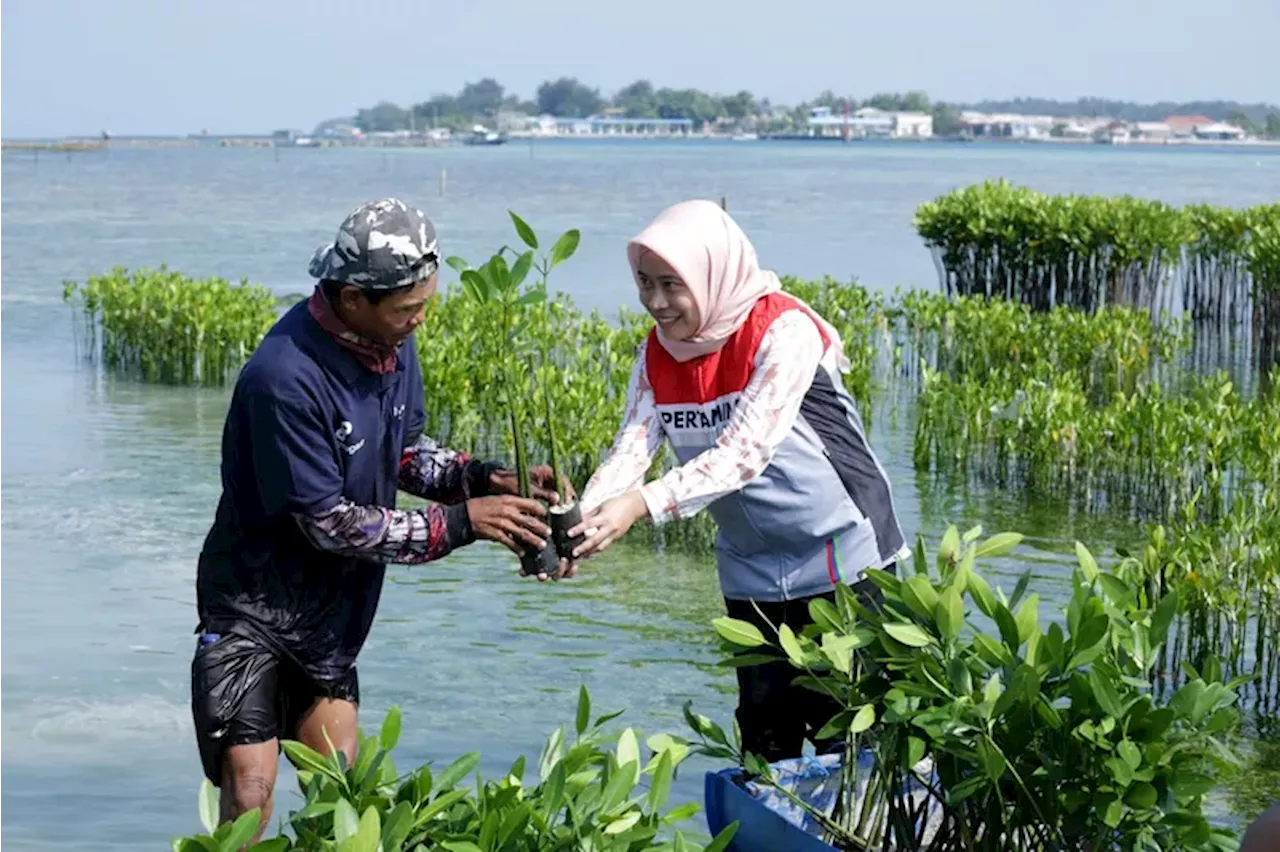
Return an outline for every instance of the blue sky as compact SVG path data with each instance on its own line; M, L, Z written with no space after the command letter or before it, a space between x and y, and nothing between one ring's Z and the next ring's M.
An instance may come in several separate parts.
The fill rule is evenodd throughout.
M285 127L304 129L383 99L407 104L488 75L525 97L544 79L568 74L607 93L641 77L666 85L730 92L745 88L778 102L793 103L827 89L863 97L878 91L922 89L936 99L963 100L1024 95L1066 98L1089 95L1144 101L1211 99L1280 102L1280 0L887 0L872 4L859 0L650 0L631 4L581 0L457 0L453 3L314 0L5 0L2 9L0 132L6 137L92 134L106 127L117 133L259 132Z

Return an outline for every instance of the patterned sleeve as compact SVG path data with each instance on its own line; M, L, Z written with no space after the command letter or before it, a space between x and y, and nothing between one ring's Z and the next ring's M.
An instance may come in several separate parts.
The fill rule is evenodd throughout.
M656 410L653 392L645 370L646 339L638 348L628 387L625 415L607 457L591 477L580 499L583 511L588 511L609 499L641 485L655 457L663 437Z
M466 453L443 448L425 434L419 436L403 453L400 464L398 486L403 491L434 502L453 504L487 494L490 474L501 467L501 463L472 460Z
M328 552L392 563L415 564L433 561L474 540L466 505L461 503L447 506L434 503L417 510L397 510L376 506L358 506L343 498L334 508L313 514L295 514L296 519L307 537L317 548Z
M725 494L738 491L765 470L782 441L793 426L825 351L817 326L800 310L786 311L774 321L762 339L751 380L742 393L725 428L714 446L640 489L653 521L658 524L694 515Z

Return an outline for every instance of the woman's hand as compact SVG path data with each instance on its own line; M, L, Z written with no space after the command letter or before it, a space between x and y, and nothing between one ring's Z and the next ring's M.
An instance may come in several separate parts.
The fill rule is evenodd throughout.
M647 507L639 491L634 489L608 500L584 515L582 522L568 532L569 537L574 537L581 533L586 535L586 540L574 550L574 561L591 557L603 551L624 535L634 523L648 513Z

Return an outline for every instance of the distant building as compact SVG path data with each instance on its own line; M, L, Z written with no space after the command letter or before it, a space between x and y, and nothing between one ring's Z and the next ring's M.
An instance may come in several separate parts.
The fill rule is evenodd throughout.
M847 134L851 137L866 138L870 137L893 138L927 138L933 136L933 119L931 114L919 112L893 112L870 108L860 109L850 114L835 113L828 107L815 107L810 109L808 124L811 135L837 137Z
M364 137L364 133L358 127L353 124L347 123L334 123L321 126L314 135L334 139L360 139Z
M522 112L502 110L497 113L495 122L498 133L518 133L534 131L539 127L539 119Z
M1201 115L1189 116L1174 115L1166 117L1164 123L1170 127L1172 138L1193 138L1198 127L1215 124L1214 120Z
M960 114L958 121L962 134L976 138L1040 139L1050 137L1058 119L1051 116L1044 116L1013 114L987 114L970 111L965 111Z
M1081 140L1090 140L1098 130L1107 126L1108 122L1102 119L1076 117L1055 124L1056 135L1064 139Z
M1157 122L1141 121L1133 124L1130 129L1130 133L1135 140L1148 141L1168 141L1173 138L1173 128L1166 122Z
M1093 137L1095 142L1107 144L1125 144L1133 140L1129 125L1123 121L1115 120L1095 130Z
M1234 125L1220 122L1215 122L1209 124L1197 126L1194 131L1195 138L1203 140L1229 141L1242 139L1247 135L1243 129Z
M691 135L694 122L690 119L634 118L600 115L595 115L585 118L563 118L547 115L539 117L531 128L532 132L547 136L657 136L662 137Z

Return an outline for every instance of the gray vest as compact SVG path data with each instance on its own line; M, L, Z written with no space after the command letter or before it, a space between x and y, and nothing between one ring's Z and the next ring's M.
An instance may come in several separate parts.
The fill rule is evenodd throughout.
M803 598L831 591L836 584L859 582L867 568L883 568L908 554L895 513L888 477L868 442L852 397L846 392L829 352L816 373L795 423L765 470L740 490L721 497L707 508L719 527L717 562L721 589L726 598L776 601ZM762 299L746 323L718 354L713 377L695 361L682 364L671 358L652 335L646 348L647 364L663 431L682 465L714 446L748 380L760 340L775 316L799 304L783 293Z

